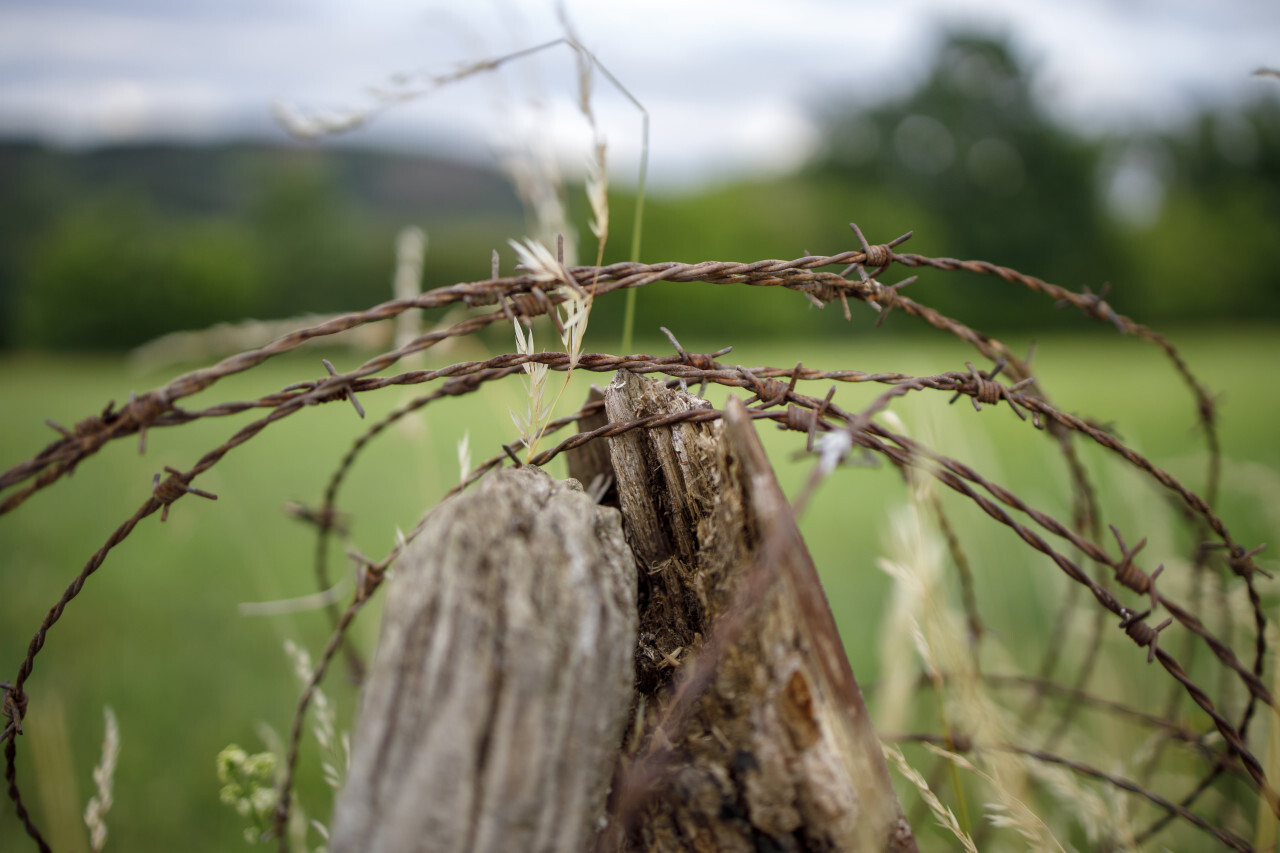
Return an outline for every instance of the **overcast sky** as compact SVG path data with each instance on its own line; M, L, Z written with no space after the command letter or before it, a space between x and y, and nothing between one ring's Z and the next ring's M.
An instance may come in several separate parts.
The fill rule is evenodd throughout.
M567 11L580 38L646 107L652 122L652 177L667 185L795 165L812 149L816 108L837 101L870 102L908 89L922 74L944 26L965 25L1007 35L1038 72L1038 90L1052 113L1091 134L1112 127L1176 122L1204 103L1229 103L1276 82L1250 76L1260 66L1280 67L1280 0L904 0L876 3L833 0L566 0ZM386 82L395 73L434 74L561 36L554 3L546 0L360 0L0 0L0 133L79 145L157 138L192 140L241 136L284 139L270 112L273 102L339 110L367 105L366 87ZM532 133L571 158L587 156L585 124L575 110L576 80L571 53L561 48L381 114L344 141L426 150L442 143L482 158ZM601 79L594 100L618 179L632 173L640 139L640 114Z

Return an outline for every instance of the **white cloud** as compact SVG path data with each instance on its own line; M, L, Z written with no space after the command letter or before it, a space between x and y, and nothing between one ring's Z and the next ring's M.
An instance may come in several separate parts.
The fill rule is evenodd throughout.
M1024 0L906 0L893 4L807 0L784 3L759 0L615 0L577 3L568 10L581 37L652 112L654 180L674 183L753 168L782 169L794 164L814 142L808 112L829 103L867 103L899 93L920 78L942 23L980 24L1010 33L1021 53L1040 62L1042 94L1056 115L1090 131L1120 122L1175 120L1202 98L1236 96L1250 85L1248 75L1258 64L1280 65L1280 4L1234 0L1031 2ZM463 4L416 0L368 0L361 4L292 0L171 3L160 0L45 0L0 6L0 133L28 132L59 139L146 133L190 136L264 130L264 117L276 97L323 108L367 104L364 89L398 72L438 71L554 38L561 33L552 2L529 0ZM357 138L403 144L444 138L482 152L502 143L504 115L533 96L561 106L545 135L572 148L582 136L581 121L571 106L576 84L571 54L562 50L514 64L490 80L473 80L381 118ZM638 148L638 116L602 79L596 86L597 108L623 177ZM565 160L580 163L581 152L569 151Z

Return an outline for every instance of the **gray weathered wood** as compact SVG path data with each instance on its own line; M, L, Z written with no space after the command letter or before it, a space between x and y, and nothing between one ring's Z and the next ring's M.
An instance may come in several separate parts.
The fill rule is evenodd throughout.
M636 633L635 565L623 539L618 512L593 505L575 481L557 483L537 468L494 472L475 489L437 507L423 532L397 562L387 585L385 614L378 648L362 697L349 776L334 809L332 851L570 851L583 849L599 822L632 693L632 653Z
M641 815L611 814L611 820L627 827L622 849L654 851L707 850L915 850L915 842L890 783L887 768L816 573L744 406L731 398L726 422L687 423L610 438L610 447L628 539L640 569L640 617L636 687L647 718L640 723L653 733L668 714L673 690L685 668L710 665L708 688L681 727L629 745L632 766L638 766L655 740L665 755L661 774L640 777L658 789L651 797L623 791L618 800L643 810ZM706 406L705 402L621 370L605 394L611 422ZM725 627L728 618L741 626L710 661L698 662L707 640Z

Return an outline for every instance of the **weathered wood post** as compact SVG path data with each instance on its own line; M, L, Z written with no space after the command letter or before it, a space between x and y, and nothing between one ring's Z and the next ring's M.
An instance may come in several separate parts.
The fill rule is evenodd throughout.
M437 507L424 530L398 562L389 581L379 646L365 684L355 733L351 768L334 810L332 851L559 851L584 849L602 812L632 692L631 650L635 640L635 567L616 511L595 506L574 481L557 483L538 468L497 471L475 489Z
M621 512L591 503L579 489L526 469L496 473L476 491L440 506L389 582L383 633L362 703L350 776L335 811L333 851L642 850L915 850L915 843L890 784L883 757L810 559L744 407L732 399L726 419L627 432L572 460L571 471L582 480L612 476ZM603 395L611 423L708 406L697 398L622 370ZM707 674L695 695L681 686L695 670ZM669 729L676 695L685 706L677 729Z

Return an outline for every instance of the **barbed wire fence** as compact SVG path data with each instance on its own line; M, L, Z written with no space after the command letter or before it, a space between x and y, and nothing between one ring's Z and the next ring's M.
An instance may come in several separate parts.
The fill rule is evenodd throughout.
M1050 732L1038 743L1003 743L998 748L1129 793L1154 805L1159 816L1132 836L1138 845L1177 821L1199 828L1231 850L1252 850L1228 804L1206 814L1196 810L1206 791L1243 780L1274 814L1280 811L1274 784L1250 743L1259 706L1276 707L1263 675L1268 651L1256 546L1237 540L1215 509L1222 475L1214 399L1166 337L1114 311L1102 293L1074 292L1003 266L901 252L910 234L874 245L853 225L859 247L832 255L738 263L622 263L568 268L565 282L521 274L461 283L326 320L182 376L68 427L51 423L59 437L34 456L0 474L0 515L16 511L29 497L75 471L109 442L136 437L144 453L148 431L249 412L261 413L187 468L155 476L151 494L89 558L42 620L3 695L5 775L8 796L38 850L50 849L18 785L19 738L27 717L29 684L48 634L117 546L153 514L163 519L185 495L216 499L194 483L229 454L280 421L317 405L350 404L363 417L360 396L393 386L425 386L428 390L369 427L337 465L318 507L296 510L316 527L315 575L320 590L331 587L327 542L339 529L341 488L363 452L397 420L430 405L477 392L536 363L555 371L652 373L678 386L716 385L747 396L751 417L804 436L804 449L814 456L814 478L831 473L830 447L878 456L916 480L928 479L971 502L1049 561L1087 596L1064 596L1059 616L1044 637L1038 674L982 673L993 689L1029 691L1022 727ZM725 361L730 352L690 353L671 335L674 354L512 353L435 368L388 373L404 359L448 340L472 335L493 324L551 316L578 289L598 298L664 281L703 285L787 288L820 307L837 303L847 319L858 304L885 316L896 310L965 342L992 365L925 376L792 366L745 367ZM1209 452L1204 493L1199 494L1106 429L1056 407L1030 365L1002 343L903 294L916 275L886 285L880 280L897 268L994 276L1038 293L1161 349L1189 388ZM1070 471L1072 518L1064 523L973 468L891 428L882 416L898 398L919 392L970 398L974 408L1006 406L1030 427L1045 432ZM1211 627L1198 596L1180 601L1157 588L1163 568L1142 563L1144 539L1105 522L1092 479L1078 455L1078 440L1095 443L1121 465L1143 473L1183 507L1198 544L1188 558L1196 584L1204 585L1215 567L1247 591L1250 624ZM348 372L297 383L269 395L191 410L180 405L187 398L315 339L340 337L377 321L448 306L465 306L466 318L380 353ZM307 709L364 604L376 593L402 549L419 534L421 523L380 559L361 557L356 589L345 608L330 607L333 631L295 708L275 814L278 843L285 850L294 776ZM1057 751L1082 710L1118 715L1154 729L1159 737L1137 779L1127 778ZM1169 695L1158 712L1132 704L1132 698L1093 695L1084 689L1102 656L1104 638L1117 627L1138 649L1110 666L1158 665L1169 678ZM629 431L723 418L723 409L700 409L579 431L523 461L512 442L478 465L450 495L504 465L545 465L567 450ZM938 500L933 501L963 593L974 662L982 658L982 623L963 546ZM1054 678L1068 623L1080 612L1094 612L1079 668L1067 679ZM948 728L940 732L882 732L886 739L945 745L953 753L976 747L968 733ZM1162 755L1171 749L1197 757L1202 768L1193 783L1161 778ZM836 400L837 386L858 383L886 384L887 390L862 410L846 410ZM1183 663L1204 645L1225 677L1198 682ZM661 776L661 763L637 761L623 786L643 787ZM546 424L544 435L556 434L600 410L598 401ZM1186 640L1176 655L1160 635L1174 623ZM1244 689L1243 710L1232 717L1224 691ZM1185 720L1188 700L1210 722L1199 730ZM922 694L946 688L947 672L918 686ZM690 669L704 678L716 661L705 654ZM805 394L799 388L812 381L831 385L826 395ZM672 702L697 701L687 690Z

